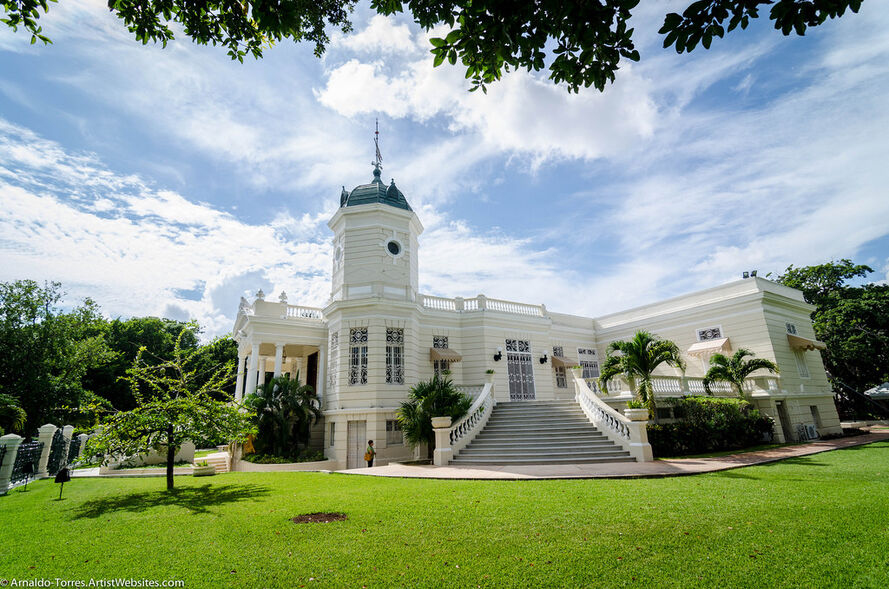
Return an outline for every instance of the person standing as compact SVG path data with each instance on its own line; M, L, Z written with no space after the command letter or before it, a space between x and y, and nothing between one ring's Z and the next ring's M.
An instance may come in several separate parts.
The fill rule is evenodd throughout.
M368 440L367 446L364 458L367 463L367 467L372 467L373 465L376 452L373 440Z

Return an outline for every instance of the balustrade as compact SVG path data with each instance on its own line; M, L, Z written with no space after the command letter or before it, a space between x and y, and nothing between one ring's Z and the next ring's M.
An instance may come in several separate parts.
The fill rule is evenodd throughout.
M483 429L491 413L496 402L493 397L493 386L490 382L482 386L472 405L465 416L450 428L448 435L452 456L456 456L459 451L471 442L474 437ZM460 387L474 389L475 387Z
M308 307L296 305L287 305L286 316L288 318L319 320L317 321L323 320L323 310L319 308Z

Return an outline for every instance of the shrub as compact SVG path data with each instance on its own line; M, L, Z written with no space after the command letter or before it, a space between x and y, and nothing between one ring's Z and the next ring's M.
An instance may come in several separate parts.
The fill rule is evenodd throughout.
M763 415L746 400L732 398L684 397L673 402L674 414L679 421L673 423L648 425L648 437L655 456L676 456L746 448L772 439L773 423L771 419Z

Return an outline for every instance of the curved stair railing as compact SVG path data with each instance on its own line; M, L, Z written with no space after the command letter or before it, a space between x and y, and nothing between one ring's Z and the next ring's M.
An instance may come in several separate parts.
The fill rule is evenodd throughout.
M452 456L456 456L460 450L467 446L478 433L484 428L496 402L493 396L493 383L486 383L465 416L450 428L448 435L452 452Z
M647 410L642 410L639 420L631 419L612 408L599 398L579 375L574 375L576 399L588 419L594 425L613 442L629 452L631 456L639 462L649 461L653 460L652 450L647 438Z

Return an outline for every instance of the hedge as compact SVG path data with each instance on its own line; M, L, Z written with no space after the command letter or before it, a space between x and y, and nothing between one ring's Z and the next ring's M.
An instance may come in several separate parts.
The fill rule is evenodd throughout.
M773 439L773 420L763 415L747 401L742 399L687 396L673 401L674 414L679 421L673 423L649 424L647 428L649 441L656 457L687 455L746 448Z

